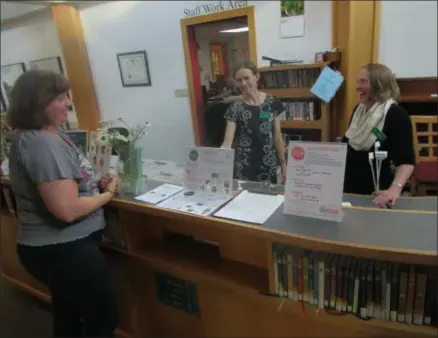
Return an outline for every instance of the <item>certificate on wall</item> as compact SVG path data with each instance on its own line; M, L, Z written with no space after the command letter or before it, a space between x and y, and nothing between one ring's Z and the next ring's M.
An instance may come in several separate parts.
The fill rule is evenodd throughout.
M232 186L234 162L234 149L199 147L189 147L187 150L183 179L185 188L191 190L230 195L232 194Z
M289 145L284 206L284 213L339 222L343 219L342 202L343 188L347 148L346 144L336 143L295 142L291 141Z
M117 57L119 68L122 84L125 88L126 87L151 86L151 81L150 77L148 61L146 51L138 51L134 52L122 53L117 54Z

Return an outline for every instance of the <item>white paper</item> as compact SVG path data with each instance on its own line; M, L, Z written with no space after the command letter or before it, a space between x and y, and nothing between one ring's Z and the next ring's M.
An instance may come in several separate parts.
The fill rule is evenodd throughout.
M349 202L342 202L342 207L350 207L353 205Z
M328 103L332 100L336 93L339 89L344 80L343 76L340 72L332 70L332 69L326 66L321 73L317 80L312 87L311 90L312 93L325 102Z
M224 204L230 200L233 196L219 194L215 193L197 192L192 191L188 190L184 190L158 204L158 207L185 212L201 216L209 216Z
M286 38L301 37L305 35L305 16L303 15L293 15L295 16L285 17L281 18L281 24L280 28L281 34L281 38Z
M346 144L336 143L298 142L291 141L289 145L285 194L284 213L307 217L310 217L341 222L343 217L342 204L343 190L346 156Z
M259 224L264 224L269 218L278 208L283 203L284 199L284 195L272 195L252 193L244 190L229 203L217 212L213 216L236 220L244 222Z
M232 195L232 188L234 161L234 149L198 147L188 147L184 171L184 187L189 190L201 191L209 193L215 193L228 195Z
M152 204L157 204L174 195L184 189L183 188L183 187L175 185L169 184L164 184L154 189L136 197L134 198L137 200Z

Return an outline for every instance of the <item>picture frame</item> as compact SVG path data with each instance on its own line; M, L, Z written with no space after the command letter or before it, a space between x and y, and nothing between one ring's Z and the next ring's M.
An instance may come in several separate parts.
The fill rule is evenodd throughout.
M25 64L23 61L18 63L10 64L6 65L2 65L0 69L1 75L1 92L2 92L5 105L5 109L7 109L10 101L10 95L12 88L19 76L23 74L26 70Z
M59 73L64 75L64 71L61 58L60 56L55 56L57 57L52 57L35 60L29 61L30 69L36 69L52 71Z
M146 87L152 85L151 80L148 61L147 55L146 51L137 51L122 53L117 53L117 60L123 88L124 87Z
M320 63L324 61L324 52L317 52L319 53L315 53L315 63Z

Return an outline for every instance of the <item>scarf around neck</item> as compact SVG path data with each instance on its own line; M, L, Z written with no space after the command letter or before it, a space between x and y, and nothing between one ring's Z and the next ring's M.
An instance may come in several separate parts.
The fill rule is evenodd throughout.
M397 103L392 99L386 100L388 101L374 103L372 107L368 109L365 104L359 104L355 111L353 113L353 117L350 125L346 133L346 137L350 140L348 142L351 147L357 151L368 151L373 146L377 139L372 130L376 128L381 131L383 128L386 116L387 113L392 104Z

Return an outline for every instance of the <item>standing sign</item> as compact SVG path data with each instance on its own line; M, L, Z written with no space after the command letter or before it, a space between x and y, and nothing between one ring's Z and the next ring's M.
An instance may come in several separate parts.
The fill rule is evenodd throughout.
M234 150L230 149L225 149L201 147L188 147L186 154L186 161L184 169L184 176L183 180L184 190L158 204L158 206L163 208L185 212L201 216L208 216L212 214L220 207L229 201L232 197L233 168L234 162Z
M285 190L284 213L339 222L343 219L342 203L344 178L347 146L346 144L334 143L294 142L289 142L286 185Z

